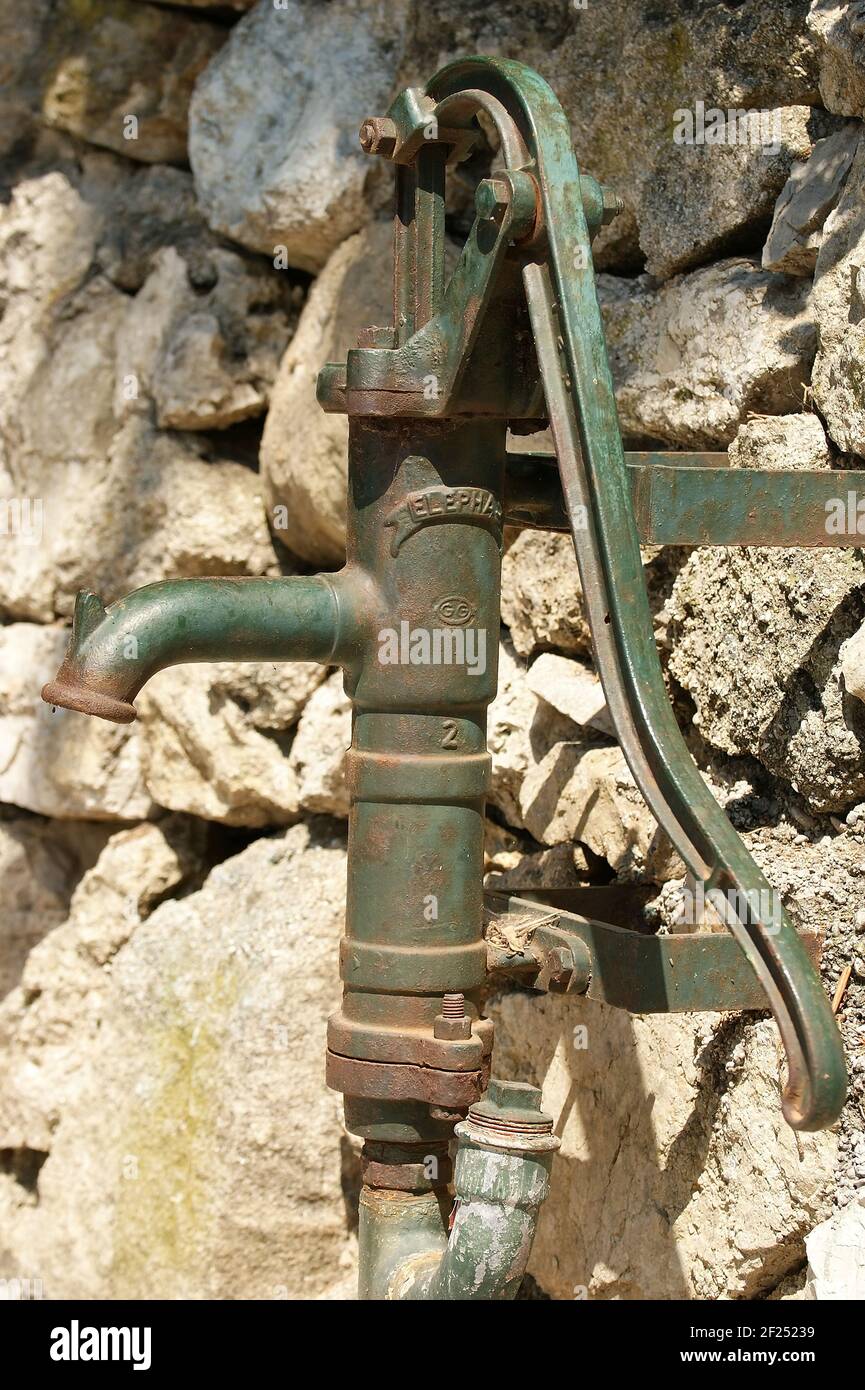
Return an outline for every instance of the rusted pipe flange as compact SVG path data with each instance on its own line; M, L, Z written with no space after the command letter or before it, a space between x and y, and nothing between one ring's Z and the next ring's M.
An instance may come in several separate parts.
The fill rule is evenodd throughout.
M391 1144L367 1140L361 1154L362 1179L365 1186L408 1192L422 1192L447 1187L452 1180L453 1167L447 1142L427 1142L415 1145Z

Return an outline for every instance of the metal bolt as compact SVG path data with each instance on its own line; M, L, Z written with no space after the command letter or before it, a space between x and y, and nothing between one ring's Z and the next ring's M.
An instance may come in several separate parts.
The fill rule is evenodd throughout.
M507 181L501 178L491 177L480 182L477 187L475 197L475 204L478 215L482 220L493 220L497 222L501 221L510 202L511 190Z
M373 154L388 158L392 156L396 147L397 139L397 129L394 121L387 117L372 117L365 120L362 124L359 131L359 138L362 149L369 154Z
M602 189L603 198L602 225L608 225L618 217L624 209L624 200L611 189L605 185Z
M442 1012L434 1020L433 1031L434 1037L439 1040L456 1041L466 1041L472 1037L472 1023L465 1010L465 999L462 993L453 992L443 995Z

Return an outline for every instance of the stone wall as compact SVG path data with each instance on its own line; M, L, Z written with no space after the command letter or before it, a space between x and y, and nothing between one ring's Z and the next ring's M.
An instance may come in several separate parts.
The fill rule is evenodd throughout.
M596 240L596 266L623 431L634 447L729 448L733 467L865 468L865 16L858 2L745 0L741 4L458 0L185 0L0 0L0 1148L0 1279L35 1278L49 1297L347 1297L351 1291L359 1159L323 1079L324 1020L334 1004L344 888L348 708L338 675L304 665L188 666L161 673L140 696L138 724L122 728L40 705L38 690L59 664L77 588L93 587L107 602L155 579L209 574L268 575L339 566L343 545L346 425L315 405L315 372L389 312L389 182L355 141L359 121L450 58L480 51L519 58L540 69L566 106L580 163L623 195L626 212ZM865 1190L865 563L862 551L665 550L645 552L646 578L672 701L704 776L801 927L822 933L825 986L846 985L838 1008L852 1076L852 1099L835 1131L797 1137L781 1121L778 1033L759 1015L632 1018L597 1004L512 992L493 999L499 1075L539 1083L564 1141L530 1267L535 1297L624 1299L797 1297L808 1234ZM570 541L524 532L504 557L502 683L490 717L489 869L498 883L622 881L644 886L651 921L668 930L682 886L682 864L652 822L616 744L597 684ZM481 167L468 166L448 194L454 254ZM761 113L745 139L737 111Z

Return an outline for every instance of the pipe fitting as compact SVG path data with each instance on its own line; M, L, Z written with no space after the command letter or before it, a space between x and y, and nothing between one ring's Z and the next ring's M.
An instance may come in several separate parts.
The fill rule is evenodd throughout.
M362 1296L395 1300L507 1300L515 1298L528 1263L541 1206L549 1192L551 1160L561 1141L552 1133L552 1119L540 1110L541 1092L524 1083L491 1081L483 1099L470 1108L467 1119L456 1126L455 1207L450 1237L443 1249L442 1232L435 1223L433 1193L409 1202L406 1193L364 1191L361 1201L361 1260L364 1267Z

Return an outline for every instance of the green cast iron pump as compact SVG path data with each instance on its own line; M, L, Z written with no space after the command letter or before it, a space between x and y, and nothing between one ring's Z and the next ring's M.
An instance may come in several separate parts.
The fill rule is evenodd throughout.
M564 113L547 83L520 63L478 58L452 64L360 127L363 149L393 163L396 183L393 323L367 329L344 363L324 366L317 387L323 409L349 415L347 563L340 572L312 577L184 580L153 584L105 608L93 593L78 595L69 650L46 701L123 722L135 718L132 698L152 673L174 662L217 660L310 660L341 665L353 706L353 734L346 761L350 800L347 913L341 956L344 1002L329 1024L327 1082L344 1094L347 1128L364 1140L360 1238L362 1298L513 1298L526 1266L557 1140L534 1087L489 1080L493 1024L482 1016L483 988L504 973L536 988L583 993L638 1012L772 1007L785 1045L789 1072L782 1107L791 1126L813 1130L833 1123L844 1101L845 1071L838 1030L805 945L774 896L690 758L666 697L645 588L639 542L788 545L851 543L828 535L823 520L832 475L729 470L725 455L624 455L595 287L590 240L619 207L616 198L578 170ZM489 899L487 913L537 925L523 953L499 953L484 940L483 807L490 773L485 712L496 691L503 525L571 530L600 679L622 750L647 803L730 930L659 938L595 919L591 911L552 910L513 898ZM445 170L472 148L482 115L498 132L500 168L477 188L475 222L449 281L444 270ZM550 425L555 456L510 452L507 439ZM448 1233L450 1147L456 1127L455 1217ZM846 473L845 487L862 485L865 476Z

